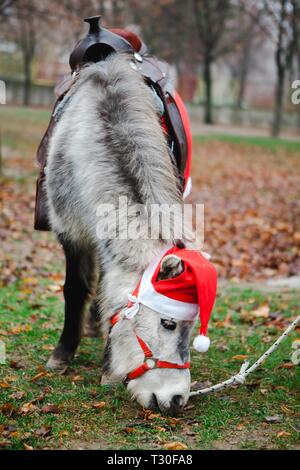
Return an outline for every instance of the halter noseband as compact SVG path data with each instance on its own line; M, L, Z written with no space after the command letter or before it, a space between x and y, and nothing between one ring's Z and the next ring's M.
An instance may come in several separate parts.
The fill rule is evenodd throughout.
M159 359L154 357L152 352L148 345L136 334L137 340L144 354L144 362L139 366L134 369L128 373L124 381L125 383L129 381L137 378L146 373L147 371L159 368L182 369L186 369L190 368L190 363L191 362L187 361L183 364L174 363L166 361L162 361ZM112 327L119 321L120 312L116 312L111 319L111 323Z

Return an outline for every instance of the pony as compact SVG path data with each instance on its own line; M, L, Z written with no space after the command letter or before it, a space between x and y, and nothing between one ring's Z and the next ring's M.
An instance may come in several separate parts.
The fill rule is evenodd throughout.
M131 63L131 58L118 52L97 63L90 63L80 69L49 143L48 160L46 171L48 208L51 226L63 248L66 260L66 277L64 286L65 314L63 330L58 343L47 364L50 369L64 369L72 360L83 333L86 307L91 303L87 321L89 333L95 332L100 324L105 342L102 383L124 382L131 395L142 407L159 409L163 413L177 414L187 404L190 390L190 371L185 365L189 359L189 344L194 321L172 321L143 305L135 316L127 318L122 310L127 305L128 297L151 262L173 244L177 226L181 221L183 199L176 167L172 161L164 133L159 121L156 102L152 91ZM129 207L141 207L140 213L127 214L130 223L139 223L139 237L115 236L108 228L108 237L99 236L99 229L117 214L121 221L118 231L122 233L125 214L118 206L119 197L126 198ZM144 212L153 205L175 208L169 237L164 237L160 229L157 237L149 237L149 217ZM156 359L179 367L152 368L135 378L128 380L128 374L144 362L145 350L141 345L140 338L149 348ZM159 273L160 279L169 279L180 274L184 267L175 255L162 258ZM110 208L105 218L99 218L99 207L116 208L115 214ZM118 313L118 321L112 321Z

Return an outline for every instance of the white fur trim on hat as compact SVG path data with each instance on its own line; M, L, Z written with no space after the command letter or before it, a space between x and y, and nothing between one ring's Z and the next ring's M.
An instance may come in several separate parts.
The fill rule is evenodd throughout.
M201 352L207 352L207 351L209 348L210 344L210 340L207 336L201 335L197 335L194 340L193 342L193 346L196 351Z

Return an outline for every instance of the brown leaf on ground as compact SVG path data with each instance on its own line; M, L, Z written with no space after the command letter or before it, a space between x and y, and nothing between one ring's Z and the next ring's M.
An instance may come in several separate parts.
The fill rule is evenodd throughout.
M128 434L131 434L136 432L136 430L132 427L126 427L125 429L124 427L124 432Z
M164 444L164 449L167 450L186 450L188 449L187 445L178 441L173 441L175 442L171 442Z
M1 381L0 382L0 388L9 388L10 386L7 382Z
M4 449L9 446L10 446L11 442L8 440L3 440L1 441L0 439L0 449L2 448Z
M13 360L11 360L10 363L10 367L17 370L24 369L25 367L23 363L19 361Z
M250 356L246 355L238 354L240 355L236 355L231 358L231 359L236 361L240 361L248 359L248 357Z
M73 376L71 380L73 381L71 382L79 382L84 380L84 377L80 375L76 375L74 376Z
M282 416L278 415L274 415L272 416L266 416L265 418L265 422L270 423L278 423L282 421Z
M288 437L292 434L291 433L284 431L279 431L281 432L277 433L277 438L281 438Z
M35 430L34 433L36 436L41 437L45 437L51 434L52 428L51 426L43 426L40 428Z
M20 400L26 396L26 393L23 391L15 391L17 392L13 392L10 396L10 398Z
M17 335L21 333L32 331L32 326L30 325L18 325L13 327L9 330L9 334L13 335Z
M10 403L6 403L2 405L0 409L3 415L4 414L6 416L11 417L13 413L14 414L16 410L14 406Z
M24 446L24 450L29 451L31 451L35 449L31 446L25 443L22 445Z
M34 413L34 412L39 410L37 406L30 402L22 405L19 410L19 413L23 415L26 415Z
M39 373L32 378L31 377L30 382L35 382L46 376L48 376L51 374L47 371L43 371Z
M61 410L60 409L58 405L52 404L46 404L41 408L41 412L45 414L59 414Z
M42 349L47 351L51 351L54 350L55 346L54 345L50 345L46 344L42 346Z
M160 418L162 417L161 414L155 413L151 410L145 409L143 409L140 414L141 414L142 419L146 420L150 420Z
M106 402L102 401L97 403L92 404L92 407L95 409L102 409L106 406Z
M278 366L278 368L283 369L291 369L295 367L295 364L291 362L287 362L287 363L282 364Z
M270 313L270 309L268 305L264 304L266 305L263 305L257 309L251 312L251 315L257 318L268 318Z

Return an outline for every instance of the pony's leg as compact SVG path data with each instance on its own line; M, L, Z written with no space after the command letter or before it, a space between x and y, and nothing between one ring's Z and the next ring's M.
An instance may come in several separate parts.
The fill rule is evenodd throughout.
M86 249L83 249L62 239L61 239L66 259L66 277L64 287L65 309L65 317L63 330L59 341L52 355L47 364L50 369L64 369L73 359L76 349L80 342L84 311L86 302L91 294L93 283L94 271L93 254Z
M98 337L100 333L100 321L99 310L97 304L96 298L94 298L91 303L90 307L85 324L84 331L84 335L87 337Z

